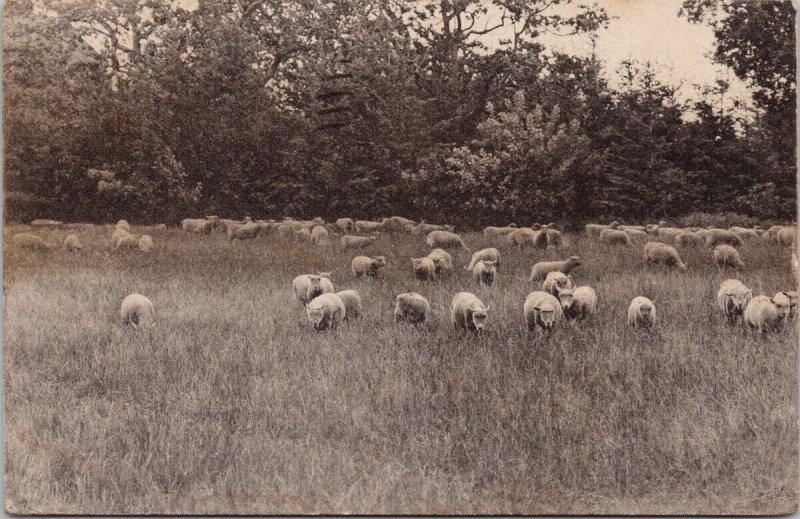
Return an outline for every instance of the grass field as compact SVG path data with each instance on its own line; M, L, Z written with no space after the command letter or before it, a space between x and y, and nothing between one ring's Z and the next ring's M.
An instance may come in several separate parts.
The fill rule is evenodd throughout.
M177 230L150 231L157 245L152 253L108 253L109 226L78 229L86 249L80 253L5 250L5 509L20 513L528 513L787 513L797 506L797 332L793 329L763 339L727 325L715 301L720 282L737 276L757 294L789 289L793 285L788 248L749 242L740 250L747 267L737 273L717 271L706 248L682 251L687 273L645 267L640 244L631 249L605 247L584 235L571 235L562 249L521 253L506 246L495 287L479 289L461 267L470 259L464 251L455 253L456 277L428 285L413 279L410 259L429 252L422 238L382 236L367 253L387 255L388 265L380 279L352 279L348 262L354 254L266 237L231 244L221 235L187 235ZM521 309L527 293L535 289L527 281L532 262L580 254L586 264L572 272L576 283L593 285L601 299L597 321L562 325L547 338L527 334ZM364 300L364 319L331 333L314 333L290 290L294 275L332 269L335 289L356 288ZM454 333L449 321L449 300L460 290L472 291L492 306L485 337ZM433 319L422 329L392 322L395 295L412 290L423 293L433 305ZM158 325L149 331L122 328L118 313L121 300L132 291L145 294L155 303ZM626 320L627 303L638 294L656 299L659 322L651 332L630 330ZM481 234L463 235L472 250L491 245ZM63 230L39 232L44 236L64 236Z

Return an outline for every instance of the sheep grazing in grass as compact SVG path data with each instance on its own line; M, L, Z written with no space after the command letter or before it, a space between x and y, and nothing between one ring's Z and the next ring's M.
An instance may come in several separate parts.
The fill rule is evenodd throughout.
M450 232L438 230L440 231L433 231L428 234L426 238L426 243L431 247L438 247L446 249L451 248L460 248L469 251L460 236Z
M333 293L325 293L316 297L307 304L306 309L307 317L310 323L316 331L333 330L345 319L347 310L345 304L339 295Z
M394 316L395 322L408 322L413 324L417 324L426 322L430 309L430 305L425 297L415 292L401 293L396 298Z
M656 308L653 301L643 296L638 296L633 299L628 309L628 319L629 325L635 328L649 328L655 325L656 321Z
M442 277L451 275L454 271L452 256L446 251L440 248L436 248L430 252L427 256L429 258L434 262L436 277Z
M12 238L12 242L15 247L19 248L37 250L47 250L53 247L51 245L46 243L38 236L28 233L17 233Z
M562 245L563 241L562 233L555 229L550 228L546 228L543 232L545 233L548 243L548 247L558 247Z
M588 286L583 286L573 289L566 289L559 292L558 297L564 316L568 320L576 319L583 320L595 315L597 304L597 296L595 290Z
M496 276L496 267L495 261L485 260L479 260L472 269L473 280L479 285L491 286L493 283Z
M648 265L660 264L685 270L687 268L681 259L677 251L674 247L658 242L647 242L644 247L644 257Z
M683 231L675 237L675 241L676 245L683 247L696 247L701 246L705 244L705 239L700 235L694 232L687 231Z
M228 240L250 240L256 238L261 230L261 225L254 223L249 223L245 224L231 225L227 226L227 236Z
M609 245L624 245L628 246L632 245L630 237L625 231L607 228L602 230L600 234L600 242Z
M190 233L209 234L214 227L215 226L215 222L202 219L185 219L181 221L181 227L183 231Z
M118 240L114 250L134 250L138 249L139 245L139 236L134 235L130 234L126 234Z
M783 245L791 245L793 244L797 234L796 227L792 226L786 226L777 231L776 237L778 244Z
M673 227L665 227L659 226L656 232L657 236L675 238L685 230Z
M115 226L115 229L123 229L128 232L130 232L130 226L128 222L126 220L122 219L117 222Z
M552 331L553 327L563 318L563 311L558 299L551 294L541 291L535 291L528 294L523 307L524 316L528 331L533 332L538 328L548 332Z
M488 314L489 306L486 306L475 294L467 292L459 292L453 297L451 307L451 322L456 330L474 331L480 334L485 328L488 318Z
M544 231L537 231L530 228L519 228L508 235L508 240L519 249L521 250L529 248L546 249L548 245L547 233Z
M437 231L453 231L453 226L447 225L443 225L431 224L422 222L412 227L411 228L411 233L418 236L425 235L427 236L430 232Z
M368 247L372 245L377 239L373 236L368 237L345 235L340 238L340 244L343 249L363 249Z
M709 246L714 247L721 244L729 245L737 248L743 244L742 239L735 233L729 230L713 229L709 231L706 237L706 244Z
M355 232L360 233L371 233L380 231L382 226L382 222L367 221L361 220L357 220L354 225L355 227Z
M500 252L495 248L486 248L481 250L477 251L472 254L470 262L466 269L470 271L474 268L477 262L482 260L487 261L494 261L496 267L500 267Z
M562 261L539 262L533 265L529 279L529 282L537 281L546 278L547 274L554 271L558 271L568 275L575 267L582 265L582 263L579 256L572 256L569 258Z
M120 313L123 325L131 324L135 328L139 326L146 327L150 327L155 325L154 307L151 301L143 295L134 293L125 297L121 304Z
M724 267L729 266L735 268L743 268L745 265L740 256L738 251L732 246L725 244L715 246L713 253L713 257L715 264L719 267Z
M784 303L789 305L789 309L788 318L793 319L795 318L797 309L797 291L782 291L775 294L773 298L776 302Z
M130 236L130 234L127 230L123 229L117 229L112 233L111 240L112 244L112 248L116 248L120 240L127 236Z
M360 277L364 275L372 277L376 277L380 268L385 267L386 263L385 256L370 257L364 256L356 256L351 261L351 270L355 278Z
M150 235L142 235L138 241L138 247L139 251L146 253L151 251L153 247L153 241Z
M64 248L68 251L72 252L73 251L79 251L83 249L83 246L80 241L77 235L73 234L69 234L64 241Z
M725 314L730 324L735 323L738 318L743 316L745 309L750 301L753 297L752 291L740 281L735 279L726 279L720 286L717 297L718 304L720 308Z
M740 227L736 226L732 226L729 230L733 232L743 240L747 240L758 239L759 235L756 229Z
M355 228L354 221L350 218L338 218L335 223L336 226L342 233L347 234L354 232Z
M491 239L508 237L514 231L518 230L518 227L514 224L504 227L489 226L483 229L483 233L485 237Z
M415 275L416 278L423 281L432 281L436 279L436 267L434 261L429 257L424 257L422 258L411 258L412 263Z
M362 313L362 301L360 295L354 290L345 290L334 293L343 301L345 308L345 313L344 320L349 322L350 319L356 319L360 317Z
M383 220L381 224L381 229L385 232L396 234L403 233L411 233L413 228L417 224L412 220L398 216L393 216Z
M624 232L630 237L632 241L635 240L644 240L648 238L649 234L645 231L640 230L636 229L624 229Z
M573 288L573 286L571 278L559 271L552 271L547 274L542 286L543 291L556 297L560 291Z
M785 293L781 293L784 297L776 299L764 295L760 295L752 298L745 309L744 316L744 321L751 330L756 330L763 334L773 331L777 331L783 328L790 311L789 298Z
M292 285L295 296L302 305L306 305L317 296L326 293L334 293L334 288L330 278L331 272L317 272L317 274L310 274L300 275L294 278Z
M317 245L322 245L322 246L330 244L330 238L328 230L323 226L317 224L310 232L310 236L311 242Z
M608 228L608 226L600 224L588 223L590 224L586 224L584 228L587 235L599 236L602 231L603 230Z

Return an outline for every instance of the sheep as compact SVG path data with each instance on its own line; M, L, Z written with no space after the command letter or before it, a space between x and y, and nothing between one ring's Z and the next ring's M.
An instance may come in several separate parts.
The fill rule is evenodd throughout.
M546 249L548 244L546 231L536 231L530 228L520 228L509 234L508 239L511 243L515 245L521 250L529 247L542 249Z
M414 324L422 323L426 322L430 309L430 305L426 298L415 292L401 293L396 297L396 301L394 313L395 322L408 322Z
M300 228L293 229L293 234L297 242L311 242L312 238L310 230L305 227Z
M411 258L414 271L416 278L423 281L432 281L436 279L436 267L434 261L429 257L425 257L421 258Z
M511 233L519 229L514 225L508 225L510 226L503 227L489 226L483 229L483 233L485 237L491 239L501 237L507 237Z
M732 231L719 229L708 230L709 232L706 237L706 244L711 247L714 247L720 244L725 244L736 247L740 247L743 243L740 237Z
M355 278L361 277L363 275L372 277L376 277L380 268L386 266L386 261L384 256L371 257L363 256L356 256L351 261L351 270Z
M35 219L30 222L30 226L39 227L61 227L63 224L63 222L55 220L49 219Z
M744 311L749 302L753 297L752 291L740 281L735 279L726 279L720 286L717 297L718 304L720 308L725 314L729 323L734 324L739 317L743 317Z
M785 301L789 306L788 318L794 319L796 315L797 305L797 299L798 299L796 291L782 291L775 294L776 295L772 298L776 301L783 300L781 299L786 298Z
M488 318L488 311L490 307L485 305L475 294L467 292L459 292L453 297L451 307L451 321L456 331L474 331L480 334L484 331Z
M599 236L602 231L603 230L608 228L606 225L590 223L585 225L584 229L586 234L589 235Z
M137 293L133 293L125 297L121 304L120 313L123 325L131 324L135 329L139 326L146 327L151 327L155 325L154 307L152 303L146 296Z
M347 234L351 233L355 230L355 226L354 221L350 218L338 218L335 223L336 226L342 233Z
M438 277L442 277L445 275L450 275L454 272L453 261L451 255L441 248L436 248L430 252L427 256L429 258L434 262L435 268L435 275Z
M563 311L558 299L549 293L541 291L535 291L528 294L524 303L523 309L525 321L529 332L534 332L538 327L549 333L553 328L563 317Z
M394 234L406 232L411 232L416 223L412 220L398 216L393 216L383 220L381 224L381 230Z
M247 240L254 239L259 233L261 229L261 225L254 223L247 223L245 224L227 226L227 234L228 240Z
M371 221L357 220L354 225L355 227L355 232L360 233L368 233L378 232L382 226L382 222L375 222Z
M74 251L78 251L83 249L83 246L80 241L76 234L69 234L64 241L64 246L66 250L71 252Z
M345 308L344 320L349 322L351 318L356 319L360 317L362 312L362 301L360 295L354 290L345 290L334 293L343 301Z
M121 237L117 242L113 250L128 249L133 250L138 249L139 245L139 236L130 234L125 234L127 235Z
M564 316L568 320L574 319L583 320L596 314L597 296L595 290L588 286L582 286L574 289L566 289L559 292L558 297Z
M317 272L317 274L306 274L295 277L292 284L293 290L298 301L305 307L309 302L319 295L326 293L334 293L334 288L330 278L331 272Z
M418 236L421 235L426 235L431 232L439 230L442 231L452 231L452 226L449 226L430 224L422 222L411 228L411 233Z
M440 231L433 231L428 234L426 238L426 242L430 247L453 248L462 248L468 252L470 251L459 236L450 232L438 230Z
M683 231L675 237L675 241L676 245L683 247L694 247L701 246L705 244L705 240L702 236L697 233L688 231Z
M644 257L648 265L661 264L671 267L677 267L683 270L688 268L682 261L677 251L674 247L658 242L647 242L644 247Z
M609 245L622 245L631 246L632 244L630 237L625 231L607 228L602 230L600 234L600 242Z
M119 219L115 226L115 229L123 229L129 232L131 231L129 223L126 220L122 219L120 221Z
M485 261L494 261L496 267L500 267L500 252L495 248L487 248L477 251L472 254L470 262L466 269L472 271L478 261L484 260Z
M544 231L548 243L548 247L557 247L561 246L563 241L562 234L560 231L547 227Z
M363 249L368 247L373 244L376 240L375 236L366 237L347 235L345 235L340 238L340 244L343 249Z
M479 285L485 285L490 286L493 284L496 274L496 262L488 260L479 260L473 268L472 273L474 281Z
M722 267L729 266L735 268L743 268L745 265L740 256L738 251L732 246L725 244L721 244L714 247L713 256L714 261L718 267Z
M28 233L19 233L12 236L12 241L15 247L27 249L40 250L47 250L53 247L51 244L46 243L38 236Z
M142 235L138 241L138 249L142 252L148 253L153 247L153 241L150 235Z
M733 232L743 240L755 239L759 238L759 234L757 233L756 229L745 228L741 227L733 226L728 229Z
M317 245L330 245L330 237L327 229L323 226L317 224L310 232L310 236L311 242Z
M626 229L622 230L633 240L638 239L645 239L649 236L647 232L642 230L634 229Z
M209 234L214 227L215 222L202 219L184 219L181 223L181 227L183 231L191 233L196 233Z
M556 297L560 291L573 288L573 286L571 278L559 271L550 271L543 282L542 290Z
M628 319L629 325L635 328L648 328L654 326L656 322L656 309L654 301L642 296L637 296L632 301L628 309Z
M659 226L656 232L657 235L663 237L672 237L672 238L676 237L684 231L683 229L672 227L665 227Z
M537 281L546 277L549 272L558 271L568 275L572 269L583 264L582 263L579 256L571 256L570 258L560 261L538 262L532 266L529 282Z
M751 299L747 305L744 312L744 321L751 330L756 330L762 334L772 331L776 331L782 328L787 317L790 311L788 300L788 296L779 299L771 298L765 295L760 295Z
M307 316L310 323L316 331L333 330L345 319L347 309L341 297L335 293L323 293L312 300L307 304L306 309Z
M243 222L229 219L217 219L212 222L214 228L215 228L223 233L228 234L228 228L234 226L238 226L243 224Z
M792 226L786 226L777 231L776 236L777 241L779 245L793 245L796 235L796 228Z
M125 237L130 235L130 233L124 229L116 229L112 234L111 239L113 248L116 248L120 240Z
M631 231L635 233L645 233L646 235L647 231L644 226L630 225L621 225L620 224L619 229L625 231Z

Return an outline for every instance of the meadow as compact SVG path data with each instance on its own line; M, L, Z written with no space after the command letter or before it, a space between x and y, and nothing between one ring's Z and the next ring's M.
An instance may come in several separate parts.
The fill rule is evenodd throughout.
M582 234L568 234L561 249L523 252L501 245L502 264L493 288L477 287L462 267L470 260L466 251L454 252L456 276L433 284L414 280L409 257L428 253L423 237L382 235L366 254L384 254L389 264L378 279L354 279L348 269L353 252L267 237L231 243L222 235L188 235L176 229L151 230L156 246L150 254L108 252L112 226L36 231L49 240L76 231L86 247L82 252L16 250L6 242L4 283L5 505L9 513L183 513L540 514L630 514L787 513L797 508L797 333L795 327L763 338L727 324L716 302L717 288L726 277L739 278L757 294L791 289L794 285L789 248L748 241L740 250L747 267L737 272L716 269L707 248L681 249L688 272L646 267L640 243L631 248L605 246ZM526 294L538 288L527 282L532 263L574 255L585 261L571 274L578 285L590 284L599 294L598 316L590 322L563 323L549 336L527 333L521 311ZM328 333L313 332L290 287L294 276L331 269L336 290L355 288L365 302L363 319ZM473 291L491 307L485 336L456 333L449 322L450 299L461 290ZM393 322L394 296L404 291L419 291L432 303L432 319L422 328ZM155 304L157 325L148 330L121 326L119 304L132 291L147 295ZM627 305L638 294L655 299L659 321L652 331L631 330L626 321ZM475 232L462 237L472 250L496 245ZM7 236L27 228L7 225Z

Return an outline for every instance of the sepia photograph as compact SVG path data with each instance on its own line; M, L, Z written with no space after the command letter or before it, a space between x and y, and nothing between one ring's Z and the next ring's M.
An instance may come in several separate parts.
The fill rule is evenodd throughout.
M426 515L764 515L798 511L798 433L796 4L791 0L6 0L3 7L3 368L4 508L9 514Z

